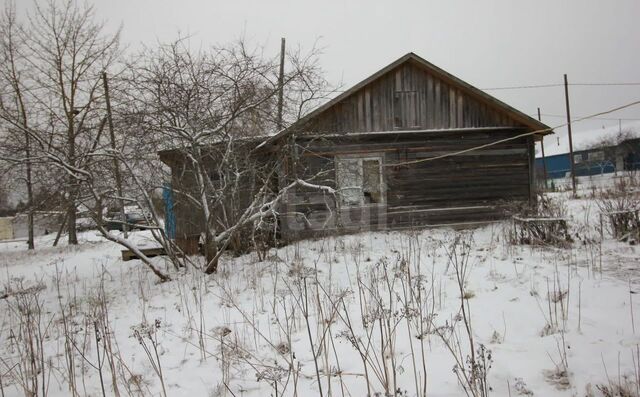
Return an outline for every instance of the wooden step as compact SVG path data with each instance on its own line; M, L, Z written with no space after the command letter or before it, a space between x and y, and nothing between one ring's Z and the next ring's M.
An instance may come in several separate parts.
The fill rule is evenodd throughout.
M140 252L149 258L159 256L166 255L164 248L160 247L155 247L151 248L139 248ZM122 250L122 261L128 261L134 259L140 259L135 253L130 250Z

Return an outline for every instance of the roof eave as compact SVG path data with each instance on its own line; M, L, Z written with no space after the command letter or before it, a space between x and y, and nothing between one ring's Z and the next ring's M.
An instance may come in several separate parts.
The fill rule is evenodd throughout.
M544 136L553 133L552 128L530 116L514 108L500 100L429 62L411 51L361 81L339 95L320 106L288 127L282 130L273 136L268 138L262 143L258 147L269 144L281 138L313 118L351 95L386 73L407 61L412 61L427 69L443 80L447 80L451 83L467 91L470 95L475 96L502 111L507 113L514 119L520 122L524 125L532 129L532 132L540 131L534 135Z

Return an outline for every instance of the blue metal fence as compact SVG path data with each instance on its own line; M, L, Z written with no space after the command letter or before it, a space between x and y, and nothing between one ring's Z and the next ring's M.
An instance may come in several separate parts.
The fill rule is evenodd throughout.
M175 239L176 233L176 221L174 209L174 201L171 186L169 183L165 183L163 187L163 197L165 208L165 232L168 238Z

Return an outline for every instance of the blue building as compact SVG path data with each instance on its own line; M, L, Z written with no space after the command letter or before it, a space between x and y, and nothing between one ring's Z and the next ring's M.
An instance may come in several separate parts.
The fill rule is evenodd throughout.
M574 163L576 176L586 176L603 174L626 170L635 170L640 169L640 138L636 138L623 141L617 145L574 151ZM548 179L556 179L570 176L571 169L570 164L569 153L565 153L551 156L546 156L544 164L542 158L536 158L536 175L540 178L544 178L544 165L546 165L546 173Z

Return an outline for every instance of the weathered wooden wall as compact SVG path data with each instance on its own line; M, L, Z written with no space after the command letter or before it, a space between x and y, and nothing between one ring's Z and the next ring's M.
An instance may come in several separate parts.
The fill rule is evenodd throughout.
M351 207L338 207L333 196L306 188L289 192L280 209L280 231L285 240L346 231L406 228L454 223L467 224L495 219L503 216L503 205L515 201L531 201L534 196L534 155L533 136L523 137L459 155L425 161L431 158L491 143L547 127L485 94L412 54L408 54L312 113L289 129L266 140L257 155L264 156L265 161L284 158L283 148L297 147L289 161L284 161L278 175L281 188L295 176L320 185L336 187L335 156L349 154L381 154L384 165L383 180L386 200L382 203ZM193 215L185 205L184 214L176 216L189 220ZM174 168L174 183L181 183L175 178L183 178ZM190 219L191 224L197 224L198 219Z
M213 228L219 232L234 226L252 203L257 192L267 183L273 184L272 188L277 191L277 174L270 172L275 168L270 154L251 156L248 151L256 145L240 145L234 149L233 156L227 154L227 162L221 165L220 160L226 152L224 147L211 146L207 152L203 152L199 163L205 167L212 187L206 189L211 216L214 223ZM179 242L187 241L186 245L192 246L192 240L196 241L205 230L204 213L196 200L200 200L201 194L194 166L180 150L162 153L163 161L171 166L172 185L176 223L176 237ZM238 234L230 243L231 248L239 250L250 241Z
M197 198L197 182L192 168L187 162L175 162L172 166L172 177L171 186L173 191L174 205L173 209L176 221L176 237L181 241L185 239L192 238L197 239L204 230L204 225L202 213L197 204L192 201L189 196Z
M504 109L499 109L477 96L456 86L451 82L441 77L436 76L413 62L405 62L323 112L311 120L304 128L305 132L320 133L340 133L371 132L418 129L446 129L493 126L514 126L518 125Z
M394 134L314 141L306 144L308 149L300 159L306 178L321 173L316 182L335 187L335 155L362 153L383 153L386 203L337 209L332 196L307 189L299 189L288 197L283 224L283 235L292 239L344 231L395 229L432 225L458 223L467 224L496 219L503 216L504 205L513 201L528 201L533 193L531 185L532 139L526 137L459 155L428 161L420 161L492 142L517 134L517 130L482 131Z

